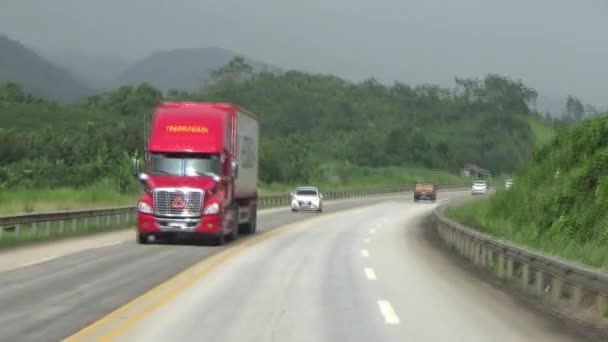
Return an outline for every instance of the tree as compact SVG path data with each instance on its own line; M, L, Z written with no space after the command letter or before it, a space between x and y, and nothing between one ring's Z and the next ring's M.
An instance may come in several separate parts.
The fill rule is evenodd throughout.
M527 114L531 111L528 106L537 98L538 94L535 89L525 86L522 81L514 81L508 78L495 74L488 74L483 81L483 86L477 89L478 95L481 101L491 105L496 109L502 112L518 112L523 114Z
M16 103L25 102L27 97L21 86L17 84L12 82L8 82L0 86L0 101L12 102Z
M585 116L590 117L598 115L599 113L598 109L595 106L588 104L586 105L585 106Z
M252 76L253 68L248 64L247 64L243 56L235 56L225 65L211 72L211 76L213 81L218 82L228 82L233 83L247 80Z
M566 114L570 117L577 121L581 121L585 113L585 109L584 106L578 97L572 95L568 95L567 99L566 110Z

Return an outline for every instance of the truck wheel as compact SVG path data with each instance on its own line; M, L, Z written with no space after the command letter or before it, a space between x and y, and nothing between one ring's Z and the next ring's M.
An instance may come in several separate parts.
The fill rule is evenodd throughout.
M255 207L253 211L253 213L250 218L248 233L250 234L254 234L257 230L257 207Z
M239 236L239 226L238 222L239 214L239 208L237 207L234 211L234 222L232 223L232 227L231 231L230 238L231 241L235 241L238 240Z
M245 234L253 234L256 232L257 228L257 209L258 208L254 207L251 212L249 220L250 221L243 225L243 229L242 229Z
M220 246L225 245L226 241L226 237L223 231L219 234L219 236L214 237L214 243L216 246Z
M148 242L148 236L147 234L143 234L138 232L137 235L137 240L138 244L147 244Z

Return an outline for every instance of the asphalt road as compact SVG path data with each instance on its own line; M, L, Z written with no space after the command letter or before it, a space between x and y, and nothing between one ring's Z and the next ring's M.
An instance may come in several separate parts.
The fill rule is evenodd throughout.
M115 341L387 341L583 341L554 320L526 307L498 289L482 281L459 267L454 267L454 256L437 250L423 221L435 205L426 203L413 203L409 197L406 201L389 201L340 213L329 213L283 227L271 233L219 253L195 264L177 277L104 318L76 336L85 340L103 338ZM157 263L168 259L171 252L159 247ZM133 266L142 267L142 261Z
M231 248L231 243L226 247L204 247L181 244L140 246L134 243L134 234L130 234L125 243L113 243L109 246L90 249L66 255L53 256L52 260L43 262L27 260L28 253L37 254L36 247L3 253L2 257L5 271L0 273L0 341L58 341L74 333L108 313L201 260L220 251ZM258 218L258 236L289 223L313 219L349 208L380 202L385 199L380 198L358 199L325 203L323 214L306 213L292 214L288 208L270 209ZM95 238L87 238L87 249L95 245ZM52 246L39 247L50 254ZM71 242L61 242L56 246L68 246ZM38 259L49 254L40 254L33 258ZM411 194L404 197L411 201ZM75 252L78 246L70 246ZM36 264L21 267L32 262Z

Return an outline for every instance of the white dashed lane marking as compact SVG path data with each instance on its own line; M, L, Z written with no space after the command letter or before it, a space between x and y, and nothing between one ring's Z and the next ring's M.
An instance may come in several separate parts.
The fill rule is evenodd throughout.
M400 324L399 318L396 314L392 306L389 301L383 300L378 300L377 302L381 313L383 316L386 324Z
M376 275L374 270L370 268L365 268L365 273L367 278L371 280L376 280Z

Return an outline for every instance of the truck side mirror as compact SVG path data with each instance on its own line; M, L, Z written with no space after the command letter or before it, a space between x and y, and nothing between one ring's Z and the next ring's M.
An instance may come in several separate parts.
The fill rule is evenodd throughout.
M136 158L132 159L132 169L133 175L134 177L138 177L140 173L140 169L141 161L138 159L134 159Z
M319 194L319 196L322 200L324 197L324 195L323 194Z
M143 173L139 173L137 177L139 182L145 185L146 185L147 181L149 178L147 174Z
M237 163L233 161L231 165L232 177L235 177L233 178L237 179L239 175L239 167Z

